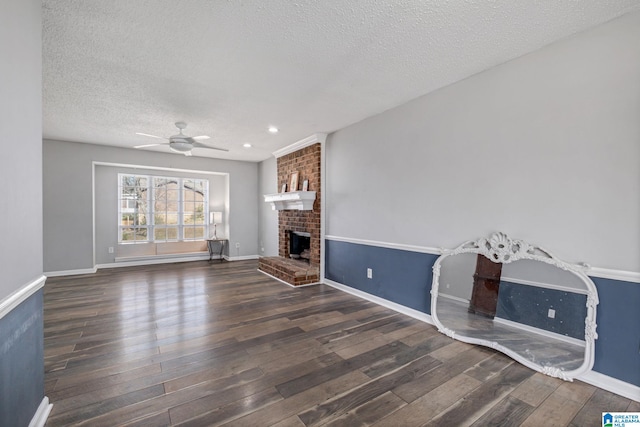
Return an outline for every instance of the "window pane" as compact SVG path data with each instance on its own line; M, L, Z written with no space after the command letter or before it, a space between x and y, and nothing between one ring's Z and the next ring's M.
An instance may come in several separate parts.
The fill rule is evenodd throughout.
M204 203L200 202L196 202L194 205L195 218L194 223L197 224L205 224L205 210Z
M121 183L120 183L122 187L130 186L131 187L136 185L136 177L133 175L122 175L121 178Z
M126 227L122 229L121 233L122 239L122 241L133 241L135 236L134 228Z
M178 224L178 214L175 212L168 212L166 216L166 224Z
M166 192L158 193L156 191L154 202L156 206L162 206L162 205L166 206L167 202L167 197ZM161 208L164 209L166 208Z
M194 182L194 191L200 195L201 198L204 193L204 187L205 189L204 182L206 181L201 180L197 180L195 181Z
M185 227L183 231L184 235L184 239L187 240L203 239L205 235L205 227Z
M170 240L177 240L178 238L178 228L176 227L169 227L165 230L167 230L167 239Z
M156 199L154 203L154 207L156 211L166 211L167 209L167 203L166 198L161 198L163 199Z
M146 241L147 239L147 229L146 227L144 228L136 228L135 231L135 240L138 241Z
M193 181L188 179L184 179L183 182L183 200L188 201L193 201L194 199L193 185Z
M162 225L167 223L167 217L166 213L160 213L156 211L156 212L154 215L154 224L158 225Z
M147 225L147 218L146 214L139 214L137 215L133 215L134 217L134 225Z
M134 187L124 186L126 187L122 187L122 191L121 189L123 196L124 196L128 198L134 198L137 193L136 188Z
M183 206L183 218L184 224L193 224L194 217L195 213L193 210L193 203L184 203Z
M154 236L155 240L166 240L167 238L167 230L164 228L155 228L154 231Z
M205 235L205 227L195 227L193 228L194 232L194 238L197 239L203 239Z
M128 226L133 225L134 221L134 215L132 214L122 214L121 217L120 225L124 226Z
M178 209L178 191L176 190L171 190L167 191L167 208L168 210L177 211Z

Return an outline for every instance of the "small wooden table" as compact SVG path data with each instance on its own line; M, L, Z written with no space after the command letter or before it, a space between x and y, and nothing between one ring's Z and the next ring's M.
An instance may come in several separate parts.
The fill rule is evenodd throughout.
M209 261L211 261L214 254L214 245L219 242L219 246L220 246L218 255L219 255L221 262L223 259L223 252L226 245L228 241L227 239L207 239L207 245L209 253L210 256Z

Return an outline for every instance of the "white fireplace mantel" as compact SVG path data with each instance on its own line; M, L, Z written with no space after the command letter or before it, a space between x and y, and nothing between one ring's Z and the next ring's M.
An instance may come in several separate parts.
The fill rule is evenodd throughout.
M264 195L265 202L272 204L272 210L312 210L314 202L316 198L316 191L295 191L291 192L270 194Z

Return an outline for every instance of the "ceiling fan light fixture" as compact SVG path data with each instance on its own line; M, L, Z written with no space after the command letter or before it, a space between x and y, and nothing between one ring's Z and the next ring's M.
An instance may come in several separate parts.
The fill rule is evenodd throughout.
M190 152L193 147L194 146L190 143L185 141L171 141L169 145L170 149L175 152L181 153Z

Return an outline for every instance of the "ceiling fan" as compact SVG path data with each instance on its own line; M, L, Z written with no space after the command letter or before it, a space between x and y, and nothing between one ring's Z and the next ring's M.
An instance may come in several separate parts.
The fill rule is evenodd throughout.
M135 146L133 147L137 149L161 145L168 145L171 150L177 153L183 154L186 156L192 156L191 150L194 148L204 148L225 151L230 151L227 149L211 146L199 142L197 141L209 139L210 137L206 135L191 137L184 135L182 131L187 127L187 123L178 121L174 124L179 130L179 134L171 136L169 138L148 134L136 132L137 135L145 136L155 138L168 140L168 142Z

